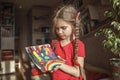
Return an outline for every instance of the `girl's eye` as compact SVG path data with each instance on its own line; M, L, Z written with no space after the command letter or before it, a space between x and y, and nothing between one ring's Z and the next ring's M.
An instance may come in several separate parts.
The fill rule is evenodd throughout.
M68 27L64 26L62 27L60 28L64 30Z
M65 26L63 26L59 28L55 28L56 31L62 30L66 30L67 27Z

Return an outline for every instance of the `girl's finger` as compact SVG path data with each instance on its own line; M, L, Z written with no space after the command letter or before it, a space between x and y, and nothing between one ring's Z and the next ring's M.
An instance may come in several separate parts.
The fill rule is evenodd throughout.
M55 71L59 69L59 66L56 66L53 71Z

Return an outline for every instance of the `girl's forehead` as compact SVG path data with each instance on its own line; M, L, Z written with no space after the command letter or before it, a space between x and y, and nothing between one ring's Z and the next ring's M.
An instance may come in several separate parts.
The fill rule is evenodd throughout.
M65 19L57 18L53 21L56 22L67 22L63 20Z
M54 25L58 26L67 25L71 25L71 23L62 19L58 19L54 20Z
M65 27L68 29L73 29L74 28L72 24L69 22L62 20L57 20L54 25L54 28L64 28L62 27L66 28Z

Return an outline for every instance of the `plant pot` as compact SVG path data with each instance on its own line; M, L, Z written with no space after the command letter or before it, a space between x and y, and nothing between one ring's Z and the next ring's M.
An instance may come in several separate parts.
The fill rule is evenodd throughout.
M120 80L120 58L111 58L110 61L110 63L112 71L112 76L113 80Z

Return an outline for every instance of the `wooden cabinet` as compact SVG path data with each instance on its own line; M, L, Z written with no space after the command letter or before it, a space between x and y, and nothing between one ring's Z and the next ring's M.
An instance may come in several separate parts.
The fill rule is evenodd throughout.
M8 64L3 65L5 64L3 63L7 63L5 62L12 64L10 65L14 66L14 61L15 49L15 45L14 47L15 43L15 8L13 4L11 3L0 3L0 56L1 66L0 66L2 69L1 73L0 74L4 74L11 73L11 69L10 71L11 68L8 68L11 66ZM16 71L15 70L15 67L14 70L12 68L12 72ZM8 70L7 71L5 70L7 66Z
M83 5L80 7L80 9L82 21L83 35L86 34L87 34L98 27L96 27L99 23L99 17L97 9L98 8L94 5L85 5L87 6Z
M104 17L104 12L107 10L111 10L110 6L108 5L110 5L109 2L107 4L107 0L100 0L99 2L96 0L91 0L93 1L89 0L83 0L83 5L81 5L80 10L82 19L83 27L83 34L87 34L94 30L98 28L100 24L104 24L104 23L106 19L105 15Z

